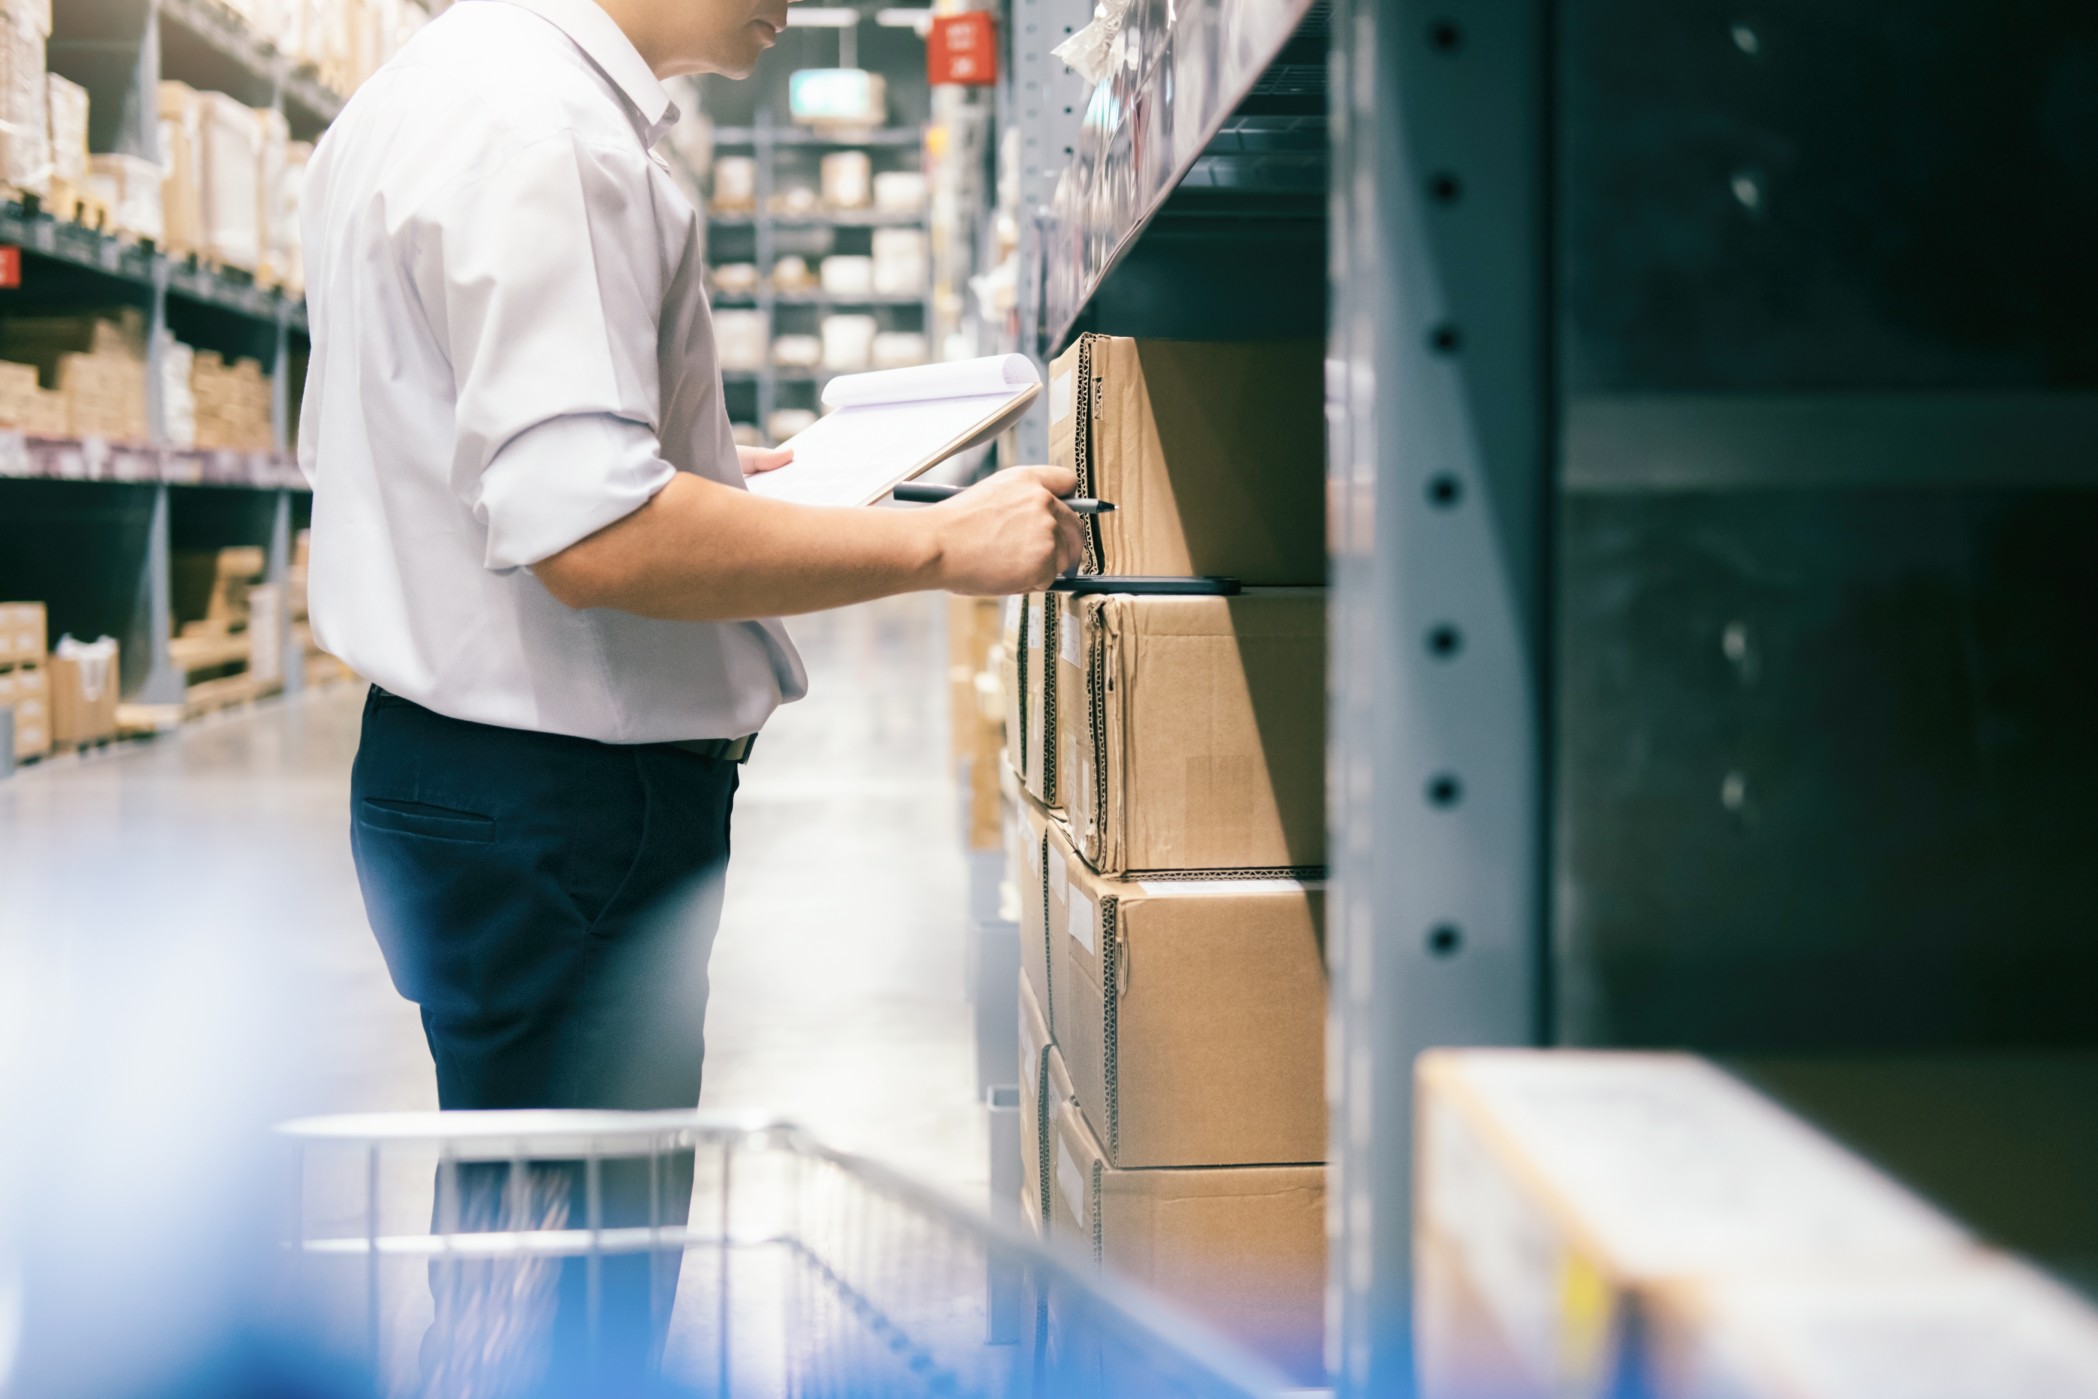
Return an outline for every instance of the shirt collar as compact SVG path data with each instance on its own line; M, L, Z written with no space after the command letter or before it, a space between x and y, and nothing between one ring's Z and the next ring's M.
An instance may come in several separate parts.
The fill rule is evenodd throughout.
M669 94L625 33L594 0L505 0L546 19L573 41L625 95L645 124L648 144L653 145L680 116Z

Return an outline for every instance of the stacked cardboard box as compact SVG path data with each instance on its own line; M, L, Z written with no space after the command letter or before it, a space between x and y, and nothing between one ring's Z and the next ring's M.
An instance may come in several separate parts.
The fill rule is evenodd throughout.
M69 748L106 741L117 736L120 670L118 642L106 636L87 644L68 636L62 637L50 656L49 675L51 731L54 747Z
M1014 866L1023 887L1022 1063L1025 1193L1049 1232L1085 1248L1101 1267L1147 1284L1253 1345L1302 1380L1321 1375L1325 1264L1324 619L1322 508L1322 421L1315 346L1165 346L1088 336L1083 360L1059 359L1051 412L1065 458L1083 455L1082 487L1116 502L1116 531L1089 539L1089 572L1229 576L1268 585L1215 597L1056 592L1011 600L1004 625L1008 763L1014 775ZM1070 375L1083 372L1089 386L1081 413Z
M216 352L200 351L195 353L192 383L196 446L208 448L265 451L273 446L271 378L263 374L259 362L245 357L228 364Z
M165 175L161 164L135 156L116 154L99 154L92 156L89 189L108 211L107 232L161 242L165 233Z
M0 353L12 360L36 366L43 384L54 390L64 406L66 435L138 442L146 438L146 375L142 315L129 308L108 316L9 317L0 327Z
M47 640L47 618L44 604L36 602L0 603L0 707L13 711L14 757L18 760L42 757L52 745L49 678L44 665Z
M51 174L55 184L81 190L87 185L90 167L89 144L89 95L85 88L57 74L46 74L47 129L49 134Z
M49 0L0 0L0 184L10 190L43 196L49 193L52 157L49 127L49 96L44 49L52 26Z
M2098 1217L2088 1183L2098 1166L2098 1054L2020 1055L1738 1066L1739 1075L1685 1054L1501 1051L1442 1051L1420 1061L1415 1225L1418 1335L1423 1399L1635 1394L1661 1399L1849 1399L1870 1394L2098 1395L2098 1312L2003 1249L2032 1248L2050 1271L2089 1282ZM1931 1205L1901 1181L1924 1186Z
M65 397L56 390L43 388L35 365L0 360L0 425L40 436L64 437L69 429Z

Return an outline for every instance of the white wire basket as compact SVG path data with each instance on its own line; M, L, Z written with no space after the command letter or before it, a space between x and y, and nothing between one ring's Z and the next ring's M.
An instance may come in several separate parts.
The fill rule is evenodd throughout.
M713 1396L1190 1396L1276 1395L1284 1381L1232 1345L1012 1229L879 1165L825 1146L792 1124L669 1113L521 1111L360 1116L298 1120L279 1129L298 1148L300 1293L342 1351L362 1354L377 1395L474 1396L656 1393ZM549 1363L546 1336L578 1323L590 1359L624 1298L646 1314L653 1339L646 1379ZM671 1207L688 1169L693 1186L688 1217Z

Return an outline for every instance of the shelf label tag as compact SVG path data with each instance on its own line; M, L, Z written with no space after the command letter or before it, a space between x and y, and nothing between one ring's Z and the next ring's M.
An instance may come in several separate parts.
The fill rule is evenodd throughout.
M21 270L21 248L11 245L0 245L0 288L15 289L22 285Z

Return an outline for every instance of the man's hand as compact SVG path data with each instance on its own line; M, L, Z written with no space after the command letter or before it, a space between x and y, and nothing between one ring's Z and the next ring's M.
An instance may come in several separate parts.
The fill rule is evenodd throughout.
M795 458L792 448L769 448L738 446L736 449L743 475L747 477L775 470L788 464Z
M940 558L937 573L940 588L960 594L999 595L1041 590L1082 558L1083 540L1079 518L1059 499L1076 491L1076 476L1068 469L1038 466L1004 469L952 499L926 509L925 516L933 525Z

